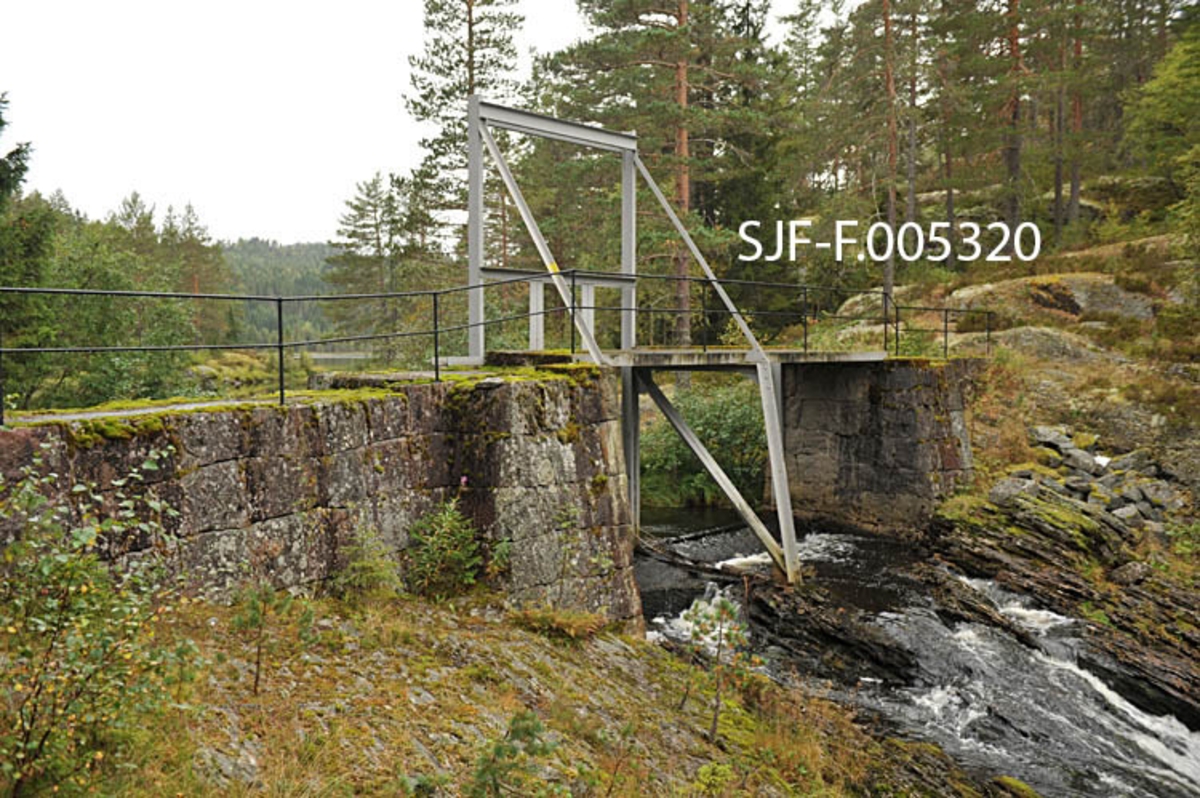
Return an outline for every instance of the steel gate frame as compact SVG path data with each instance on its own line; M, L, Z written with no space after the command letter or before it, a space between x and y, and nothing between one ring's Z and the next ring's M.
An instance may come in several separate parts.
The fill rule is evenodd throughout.
M789 583L799 582L799 566L784 453L782 425L782 388L779 364L771 361L638 154L637 134L617 132L499 105L472 95L468 101L468 362L483 363L485 350L484 263L484 149L489 153L578 332L591 359L599 365L611 365L595 339L590 319L577 312L572 293L489 128L497 128L620 154L622 165L621 192L621 275L629 279L621 288L621 349L636 348L636 178L641 175L750 346L744 363L756 371L768 443L773 491L783 545L781 551L760 520L689 427L654 383L651 374L639 375L633 367L622 366L622 428L631 503L636 527L640 500L638 394L648 392L686 444L693 450L764 544L777 566L786 574ZM534 319L541 323L541 283L530 281L531 323L531 343L535 341Z

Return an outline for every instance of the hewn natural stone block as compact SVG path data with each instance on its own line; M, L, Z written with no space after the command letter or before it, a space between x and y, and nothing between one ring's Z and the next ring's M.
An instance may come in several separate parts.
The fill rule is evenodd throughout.
M968 361L944 362L890 360L877 362L822 364L786 364L782 367L786 461L794 511L800 519L833 520L884 530L904 530L920 527L930 516L938 500L972 479L973 468L965 411L964 388L974 364Z
M285 587L326 578L340 563L357 527L372 527L397 554L408 545L411 525L439 502L457 496L489 548L510 540L513 554L502 585L517 601L542 601L607 613L613 619L634 619L641 613L632 573L633 537L620 437L615 373L605 373L587 381L527 379L395 386L393 394L335 397L319 403L160 414L162 423L122 437L79 444L67 423L0 431L0 469L10 481L46 445L43 469L63 474L61 497L73 480L109 488L112 480L140 465L151 450L175 446L175 452L159 471L148 473L151 494L180 509L181 517L167 520L168 530L180 536L183 571L206 590L226 594L247 576L248 565L262 559L271 579ZM134 551L149 542L128 540L113 551ZM0 527L0 546L15 533Z

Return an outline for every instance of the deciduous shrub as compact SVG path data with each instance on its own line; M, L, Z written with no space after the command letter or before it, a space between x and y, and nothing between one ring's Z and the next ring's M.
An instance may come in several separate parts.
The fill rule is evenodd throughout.
M126 734L140 714L160 708L168 699L170 680L192 672L182 661L194 657L196 648L186 642L164 647L154 636L155 619L174 597L160 566L170 544L159 522L167 507L138 495L143 470L157 470L157 456L152 456L136 471L113 483L115 490L104 497L91 485L76 485L72 488L74 511L64 502L52 501L60 476L39 474L36 461L15 484L0 484L0 518L18 533L18 540L3 551L0 572L0 660L5 679L0 694L0 792L12 796L36 793L84 791L108 764L123 757ZM98 549L121 551L130 540L148 546L115 571L99 558Z
M406 554L406 579L409 589L417 594L440 599L461 593L473 586L479 577L482 560L477 539L478 533L473 524L458 508L458 498L443 503L415 523L409 530L410 544Z
M743 495L753 504L762 498L766 475L767 447L757 386L748 381L741 380L735 383L715 387L697 384L693 389L679 394L673 402ZM708 505L723 501L723 493L666 420L659 420L644 433L641 446L643 473L642 497L649 504L659 506Z

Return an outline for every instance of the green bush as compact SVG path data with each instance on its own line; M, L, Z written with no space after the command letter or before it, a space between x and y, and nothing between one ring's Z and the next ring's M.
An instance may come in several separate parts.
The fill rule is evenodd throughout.
M674 403L738 489L752 504L762 499L766 476L767 446L757 386L752 382L740 380L736 383L712 387L696 383L694 388L675 397ZM649 505L662 506L705 505L725 502L724 494L665 419L658 419L643 435L641 446L642 468L642 499Z
M17 532L18 540L3 551L0 573L0 658L4 671L4 689L0 691L0 793L13 796L41 792L81 792L92 786L100 771L123 756L129 734L142 715L165 706L170 682L192 672L183 661L194 657L196 647L186 644L166 648L154 635L155 620L172 597L160 563L169 546L159 520L169 509L135 494L143 471L158 468L153 455L139 470L113 483L117 490L105 498L91 485L73 486L75 510L46 498L56 495L58 476L37 474L37 462L13 485L0 484L0 521ZM115 573L97 555L100 548L118 554L132 541L150 545Z
M353 541L346 551L345 564L332 580L332 589L337 596L351 603L356 603L362 600L393 597L402 587L398 563L391 550L374 528L362 527L355 531Z
M461 513L456 498L445 502L415 523L409 531L410 539L406 557L406 579L409 589L416 594L440 599L461 593L475 584L479 576L482 559L477 538L478 533L471 521Z

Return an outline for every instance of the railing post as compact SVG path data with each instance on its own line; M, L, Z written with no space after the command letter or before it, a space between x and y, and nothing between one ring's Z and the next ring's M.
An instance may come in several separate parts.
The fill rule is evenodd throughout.
M900 354L901 319L900 306L898 303L893 303L893 307L895 315L895 330L894 334L895 350L895 354L897 358Z
M433 318L434 352L435 382L440 382L440 350L439 293L432 294L433 304ZM470 330L467 335L470 336Z
M708 280L702 283L702 351L707 353L708 345L708 319L707 310Z
M884 349L885 355L889 348L889 342L888 325L889 321L888 312L888 296L887 292L882 292L882 320L884 343Z
M807 356L809 347L808 340L808 324L809 310L808 287L807 285L803 287L802 312L803 340L804 344L804 352Z
M950 308L943 308L943 353L944 359L948 359L948 346L949 324L949 318Z
M572 269L571 276L571 291L570 328L571 332L570 351L573 356L576 351L576 326L575 322L577 309L576 302L576 271Z
M283 298L276 296L275 301L276 305L277 327L278 382L279 398L279 403L282 407L285 403L284 347L283 306Z

